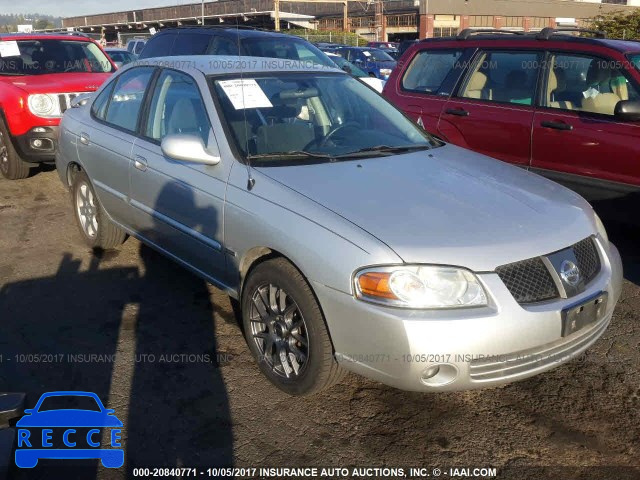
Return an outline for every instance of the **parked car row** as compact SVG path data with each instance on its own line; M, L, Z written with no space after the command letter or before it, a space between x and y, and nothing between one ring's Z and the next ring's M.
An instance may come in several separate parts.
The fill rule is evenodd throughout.
M498 385L544 372L581 354L606 331L622 289L621 258L591 206L576 193L531 172L521 158L531 136L511 139L533 125L539 112L577 116L576 125L598 122L617 124L634 109L632 90L638 72L603 73L587 61L583 83L559 89L559 55L598 56L635 62L634 43L569 38L546 30L545 37L464 35L459 39L431 40L410 46L383 91L400 109L355 78L309 42L279 34L245 29L187 28L164 30L147 41L140 58L156 61L130 63L116 72L113 63L95 94L69 104L60 123L55 159L60 180L69 190L81 238L92 248L115 248L132 235L228 293L240 309L245 337L262 373L277 387L293 395L311 394L336 383L349 370L402 389L421 391L453 391ZM614 121L590 116L610 114L588 110L613 102ZM545 119L557 136L574 130L555 125L568 119ZM378 58L379 49L349 49L354 61L363 50ZM483 154L505 153L502 163ZM265 62L266 57L305 62ZM584 136L575 151L588 150ZM54 125L58 116L39 120ZM528 111L529 123L517 116Z

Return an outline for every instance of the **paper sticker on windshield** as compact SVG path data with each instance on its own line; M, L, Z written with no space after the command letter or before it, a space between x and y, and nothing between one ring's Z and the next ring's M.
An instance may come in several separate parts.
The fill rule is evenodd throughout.
M21 56L20 51L18 46L17 41L0 41L0 57L10 57Z
M254 79L236 79L232 80L219 81L219 84L231 102L234 108L238 110L253 108L269 108L273 106L263 91Z
M371 53L367 51L364 51L362 52L363 54L364 55L368 57L371 56Z

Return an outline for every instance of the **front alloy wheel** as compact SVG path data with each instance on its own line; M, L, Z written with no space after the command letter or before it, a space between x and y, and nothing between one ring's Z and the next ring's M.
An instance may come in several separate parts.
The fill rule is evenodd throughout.
M251 326L251 334L262 359L276 375L290 379L294 379L302 374L307 365L309 356L306 324L297 304L287 293L284 289L272 284L266 284L257 288L252 295L252 302L250 314Z
M336 363L333 347L321 309L307 281L298 269L283 257L268 259L250 270L242 291L241 310L244 331L248 345L262 372L275 386L291 395L307 395L332 386L343 378L345 370Z

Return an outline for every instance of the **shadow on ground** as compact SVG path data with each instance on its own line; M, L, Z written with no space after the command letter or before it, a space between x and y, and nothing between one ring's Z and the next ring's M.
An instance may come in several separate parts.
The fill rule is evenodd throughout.
M204 466L231 465L233 449L230 416L226 390L218 367L212 305L206 283L143 245L140 252L145 268L100 268L100 255L94 256L87 271L80 271L80 263L69 254L64 256L55 275L7 284L0 289L0 349L3 359L0 375L0 391L24 391L28 393L27 408L32 408L42 393L63 390L93 391L124 423L123 440L128 476L132 476L132 468L167 465ZM83 461L72 464L42 460L34 470L13 470L14 478L95 478L101 470L100 478L123 477L123 471L106 471L95 461Z

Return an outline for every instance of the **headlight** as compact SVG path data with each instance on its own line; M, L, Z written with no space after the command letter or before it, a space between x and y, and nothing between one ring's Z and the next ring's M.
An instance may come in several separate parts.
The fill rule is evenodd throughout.
M383 76L389 76L391 74L392 70L390 69L380 69L380 74Z
M361 299L390 306L409 308L435 309L474 307L487 305L487 298L484 289L476 276L468 270L453 267L431 266L416 266L407 266L372 267L357 272L354 277L354 285L356 296Z
M605 245L609 243L608 235L604 226L599 216L594 212L594 214L597 230L600 235L604 241Z
M34 115L42 117L57 117L61 114L57 100L54 96L46 94L29 95L28 101L29 109Z

